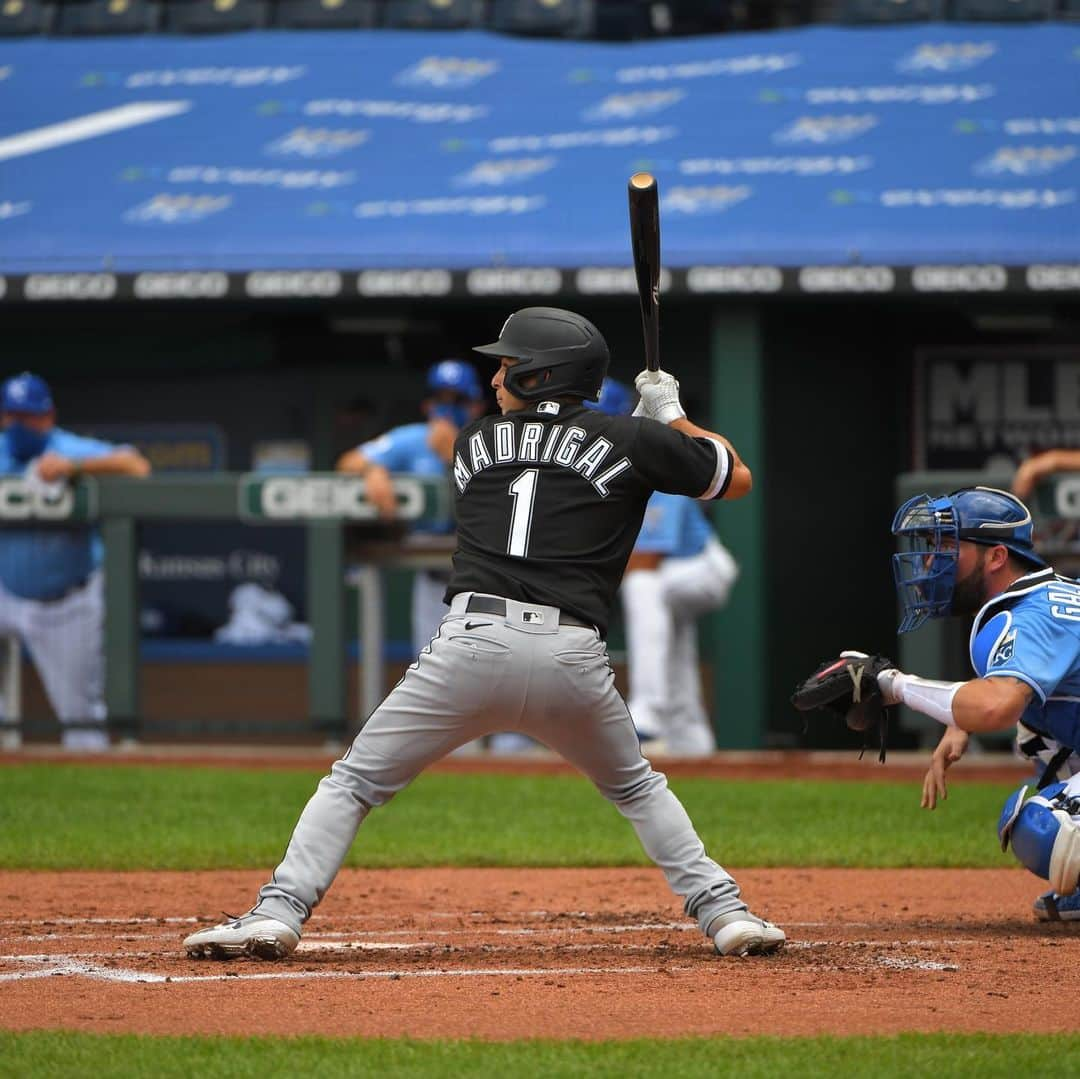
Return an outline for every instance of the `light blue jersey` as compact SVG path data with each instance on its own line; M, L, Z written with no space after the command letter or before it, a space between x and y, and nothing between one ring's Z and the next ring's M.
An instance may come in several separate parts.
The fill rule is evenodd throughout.
M369 461L382 466L392 473L411 473L416 475L446 477L447 465L428 445L429 428L425 421L396 427L375 439L360 445L358 449ZM453 522L448 518L443 521L434 521L416 524L416 531L447 533L453 529Z
M1080 749L1080 582L1057 575L1049 568L1020 578L1009 589L986 604L976 617L970 640L970 655L976 673L981 677L1013 677L1029 685L1035 691L1019 721L1027 727L1075 750Z
M5 527L0 530L0 582L7 591L19 597L35 600L51 600L59 598L83 583L102 562L103 550L98 530L90 528L65 528ZM107 442L80 436L60 428L54 428L47 437L46 450L60 454L74 461L82 461L107 455L117 448ZM0 476L23 475L28 467L27 462L15 460L10 454L7 439L0 433Z
M675 558L693 557L701 552L712 532L710 525L700 505L694 500L681 495L655 492L648 501L643 522L634 550L645 553L656 553Z

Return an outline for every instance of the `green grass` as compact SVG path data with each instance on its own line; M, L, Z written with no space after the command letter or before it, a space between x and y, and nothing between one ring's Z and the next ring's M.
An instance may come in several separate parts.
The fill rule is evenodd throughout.
M317 1075L321 1079L340 1077L527 1076L627 1079L631 1077L710 1076L745 1077L865 1075L879 1079L960 1076L1012 1079L1019 1074L1059 1074L1072 1054L1080 1054L1080 1035L906 1035L884 1038L702 1038L589 1043L540 1041L506 1042L299 1038L286 1039L176 1038L36 1032L24 1034L0 1034L0 1076L66 1077L80 1075L104 1079L139 1076L268 1079L275 1076Z
M279 860L296 818L318 781L319 773L184 767L96 767L88 765L22 764L0 768L0 868L66 869L267 868ZM833 783L820 781L681 779L671 782L715 858L731 866L995 867L1015 864L996 845L995 825L1008 787L996 784L955 784L948 803L932 813L920 809L918 784ZM445 865L490 866L595 866L647 864L631 829L586 781L573 777L427 774L366 820L346 864L373 867Z

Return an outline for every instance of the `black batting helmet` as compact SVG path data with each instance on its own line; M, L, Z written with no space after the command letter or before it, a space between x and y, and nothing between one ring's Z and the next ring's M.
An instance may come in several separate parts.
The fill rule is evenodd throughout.
M507 369L503 383L513 395L525 401L569 395L596 401L609 364L609 351L603 336L589 320L571 311L546 307L530 307L515 312L504 323L499 339L493 343L476 347L474 351L488 356L513 358L520 361ZM531 386L525 386L522 381L529 375L546 373Z

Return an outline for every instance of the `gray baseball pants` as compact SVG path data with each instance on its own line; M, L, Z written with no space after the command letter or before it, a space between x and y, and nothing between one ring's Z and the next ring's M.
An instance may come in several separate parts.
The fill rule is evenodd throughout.
M505 600L506 616L466 612L471 593L456 595L437 635L365 724L342 759L336 761L302 812L283 859L260 892L256 910L299 929L331 885L365 817L372 808L383 805L430 764L477 737L499 730L521 731L550 747L586 775L634 828L643 847L706 935L717 916L746 909L734 878L708 856L684 808L659 773L642 757L631 717L616 687L606 647L595 629L559 624L558 608Z

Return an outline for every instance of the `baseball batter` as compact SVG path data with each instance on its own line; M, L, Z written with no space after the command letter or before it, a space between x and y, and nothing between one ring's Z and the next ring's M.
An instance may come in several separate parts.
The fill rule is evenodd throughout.
M385 521L396 517L397 507L390 473L412 473L427 476L445 476L451 462L454 441L459 431L483 410L483 393L475 368L458 359L444 359L430 368L427 377L427 394L421 404L425 421L395 427L379 437L343 454L337 464L337 470L365 477L365 494ZM417 653L427 646L447 611L444 595L448 578L446 574L438 571L419 571L414 575L411 616L413 647ZM453 531L453 520L423 522L415 526L419 532L448 533Z
M928 619L953 614L974 615L969 654L977 677L963 683L928 680L890 668L876 674L885 704L903 703L941 723L945 729L923 783L922 806L932 809L947 796L945 771L963 756L972 733L1017 729L1017 750L1037 765L1035 778L1007 799L999 823L999 838L1029 870L1050 882L1052 890L1036 899L1033 910L1039 920L1080 919L1080 634L1080 582L1054 573L1033 547L1033 521L1026 505L1010 492L970 486L939 497L919 495L899 507L892 526L902 548L894 557L894 573L904 613L899 632L915 629Z
M330 886L368 811L387 802L428 765L470 740L495 730L518 730L546 744L580 769L633 826L644 848L720 955L772 953L785 942L783 930L750 914L734 879L710 857L665 778L642 757L632 720L615 684L604 640L612 604L650 496L656 488L707 499L743 497L751 488L751 474L728 441L689 422L680 404L676 379L662 372L641 374L642 418L604 415L581 406L597 396L609 362L607 345L595 326L575 312L539 307L520 310L508 318L497 341L476 350L500 363L492 381L501 414L484 417L465 428L455 442L452 471L458 543L447 593L450 609L433 640L363 727L345 756L334 764L301 814L285 854L249 914L190 935L183 943L189 955L226 959L242 954L276 959L294 951L304 923Z
M629 682L628 705L639 735L651 750L675 756L706 756L716 749L715 734L702 695L697 636L697 620L706 613L724 606L739 572L735 560L717 538L698 501L687 497L658 491L650 498L620 591L624 616ZM612 378L605 379L596 408L610 415L629 414L634 403L630 389Z
M62 728L62 744L71 750L102 750L109 746L105 725L103 637L104 613L101 540L95 529L4 526L0 531L0 635L16 635L30 655ZM145 476L151 471L148 461L134 449L76 435L57 426L51 391L43 379L26 371L7 380L0 390L0 410L3 436L0 440L0 475L24 477L29 483L51 485L69 482L81 474Z

